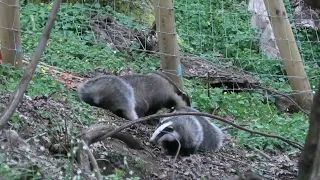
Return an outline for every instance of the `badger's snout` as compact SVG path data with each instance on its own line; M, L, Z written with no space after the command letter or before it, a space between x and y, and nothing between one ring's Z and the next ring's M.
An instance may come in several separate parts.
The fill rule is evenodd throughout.
M149 142L154 145L158 143L157 142L159 138L158 136L154 136L154 133L152 137L150 137Z
M156 145L156 141L152 139L149 139L149 141L152 145Z

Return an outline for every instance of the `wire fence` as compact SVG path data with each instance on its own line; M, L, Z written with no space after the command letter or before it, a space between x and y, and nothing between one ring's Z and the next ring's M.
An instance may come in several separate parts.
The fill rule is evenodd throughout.
M248 2L240 0L229 0L200 2L195 0L174 0L175 26L178 35L179 55L181 61L186 90L193 95L207 93L212 100L212 92L216 93L213 87L222 87L224 92L234 91L265 90L260 87L266 87L287 95L303 93L304 92L292 92L289 81L290 78L303 78L307 77L288 76L285 70L263 0L252 0ZM67 72L70 80L74 77L86 78L102 74L116 73L122 74L146 72L160 69L160 56L159 40L156 33L153 2L149 0L133 1L124 0L120 1L63 1L45 52L41 60L42 64L38 71ZM319 23L319 12L308 7L300 0L293 1L285 0L285 5L307 76L311 86L311 91L315 90L319 79L320 51L318 31ZM44 1L36 0L32 1L20 0L20 12L22 47L16 44L14 50L18 52L22 52L26 63L29 59L36 46L48 16L53 1ZM9 25L1 25L0 29L8 29ZM7 4L1 0L2 7ZM10 48L1 46L2 50ZM203 80L195 83L195 79ZM204 90L197 92L196 88ZM12 32L18 30L11 28Z

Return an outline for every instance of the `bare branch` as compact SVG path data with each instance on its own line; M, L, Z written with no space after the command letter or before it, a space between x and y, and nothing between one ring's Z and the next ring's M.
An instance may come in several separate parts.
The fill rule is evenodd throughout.
M14 93L12 94L11 99L9 103L4 111L1 116L0 123L0 130L4 128L6 124L13 114L21 100L28 86L28 85L32 78L33 73L34 73L41 56L45 48L48 38L49 40L51 30L54 24L55 19L61 3L61 0L55 0L53 7L51 11L50 16L43 31L42 36L29 64L25 70L25 71L21 80Z
M258 85L251 85L256 87L258 88L262 88L260 89L264 90L269 93L273 93L284 97L286 98L293 103L296 107L302 111L305 115L310 116L310 113L309 113L300 106L293 98L288 95L281 93L273 89L272 89Z
M86 143L85 144L84 140L81 140L83 147L83 151L84 149L87 153L89 157L92 167L97 179L100 180L102 180L102 177L100 173L98 165L94 157Z
M95 124L86 129L77 136L79 138L83 139L86 143L89 146L94 143L98 141L97 139L101 137L107 133L115 129L109 126L110 125ZM119 140L125 143L129 148L134 149L142 149L141 141L135 138L131 135L123 133L117 133L112 136L111 137Z
M254 134L256 134L268 137L276 138L280 140L285 142L290 145L301 150L303 149L303 145L302 145L299 143L292 140L287 139L277 135L270 134L264 133L257 131L250 130L239 125L233 123L224 118L210 114L205 113L185 112L183 113L174 113L158 114L147 116L134 121L132 121L124 125L97 139L97 141L100 141L105 139L108 137L110 137L126 128L136 123L146 121L151 119L167 117L176 116L187 115L202 116L212 118L220 121L233 126L241 130Z

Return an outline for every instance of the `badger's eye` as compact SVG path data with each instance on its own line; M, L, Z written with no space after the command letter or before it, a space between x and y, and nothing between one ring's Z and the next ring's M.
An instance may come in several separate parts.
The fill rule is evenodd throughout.
M175 111L175 107L171 107L169 111L169 113L171 113Z
M172 126L168 126L162 131L169 132L173 132L174 128Z

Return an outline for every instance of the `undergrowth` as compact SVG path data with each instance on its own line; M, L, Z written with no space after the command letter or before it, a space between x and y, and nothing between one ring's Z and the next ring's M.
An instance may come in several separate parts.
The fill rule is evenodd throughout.
M241 0L207 1L189 0L187 4L184 0L174 0L176 10L175 12L180 45L183 51L203 56L221 53L227 61L232 61L245 70L257 73L259 80L274 88L287 91L290 87L283 75L283 68L280 61L275 59L263 60L268 58L260 53L256 46L257 33L249 24L251 15L247 11L247 5ZM60 10L45 51L41 58L42 62L73 72L84 72L91 71L95 68L106 68L112 71L118 71L127 66L138 72L157 70L161 66L157 57L140 53L132 53L134 61L127 60L123 54L116 50L110 48L105 43L99 42L95 45L87 45L88 41L96 41L89 26L89 13L112 13L116 20L131 27L139 29L144 28L132 18L116 12L108 6L76 4L72 6L64 3ZM185 88L192 98L193 106L202 111L207 112L213 108L219 108L219 116L231 116L238 123L246 123L250 129L264 132L277 134L303 143L308 125L306 117L301 113L289 114L281 112L276 108L273 98L257 92L225 93L221 87L208 90L206 84L195 79L191 80L185 79ZM21 21L24 55L30 56L36 46L48 16L52 4L38 4L26 3L21 8ZM66 97L78 113L79 120L86 124L95 119L92 114L92 108L84 103L80 102L74 91L67 89L59 82L37 70L26 93L31 96L42 94L47 94L54 91L59 93ZM278 140L250 134L237 130L228 131L242 144L270 150L277 148L291 150L290 146ZM315 59L320 59L320 47L311 43L300 43L299 47L306 62L306 70L309 77L319 76L319 72L315 68ZM1 91L13 91L17 84L23 72L18 70L14 71L5 65L0 65L1 82ZM315 40L315 33L309 30L296 29L297 39L301 42L305 40ZM310 81L314 88L317 79Z

